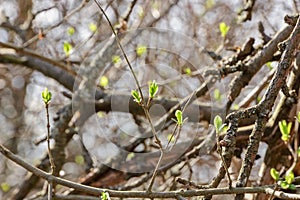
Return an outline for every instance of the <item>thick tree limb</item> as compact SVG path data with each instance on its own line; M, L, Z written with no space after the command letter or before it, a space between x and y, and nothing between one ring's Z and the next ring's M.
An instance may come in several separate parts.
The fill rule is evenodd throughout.
M243 88L249 83L252 78L263 65L267 62L271 60L275 52L278 50L277 45L281 42L285 40L290 34L292 32L293 28L292 26L288 26L278 33L276 35L269 43L251 59L246 63L245 64L244 71L243 71L237 76L233 79L230 85L230 91L228 95L228 101L226 106L227 110L229 109L233 102L237 97L240 93Z
M255 123L255 127L252 132L250 136L249 142L243 163L237 182L237 187L242 187L246 185L256 156L263 132L264 132L269 115L274 104L276 98L280 90L285 83L288 75L290 72L292 67L292 63L296 55L297 48L300 42L300 18L298 18L297 23L290 37L286 42L286 48L278 65L277 70L261 102L257 106L257 119ZM243 195L237 195L235 199L243 199Z
M36 70L44 74L44 75L54 79L61 84L66 88L71 91L72 91L74 86L75 80L74 76L73 76L65 71L65 70L58 67L47 61L44 61L32 56L26 56L20 57L19 55L13 54L0 54L0 61L1 63L5 63L21 65L25 66L31 69Z

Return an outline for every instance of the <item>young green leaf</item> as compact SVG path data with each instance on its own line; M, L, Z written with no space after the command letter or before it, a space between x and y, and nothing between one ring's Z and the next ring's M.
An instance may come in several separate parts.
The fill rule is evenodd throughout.
M147 47L143 45L139 45L138 47L137 45L136 52L137 56L139 57L146 53L147 49Z
M290 122L287 124L286 120L283 120L279 122L279 127L282 134L289 135L291 130L292 123Z
M75 163L80 164L78 165L83 165L84 163L84 157L82 155L78 155L76 156L75 157Z
M69 56L71 52L72 48L72 45L68 42L64 42L63 49L67 57L68 56Z
M287 142L289 140L290 136L285 134L282 134L281 139L285 142Z
M227 131L229 127L228 126L223 124L220 132L226 132Z
M292 127L292 123L291 122L287 123L286 120L283 120L279 122L279 127L282 135L281 139L286 142L287 141L289 140L291 128Z
M128 154L126 158L126 161L129 161L133 159L135 155L135 154L136 153L132 152Z
M154 81L152 81L149 85L149 96L150 98L154 98L158 91L158 86L156 82Z
M105 116L105 112L99 111L98 113L97 111L97 115L99 118L103 118Z
M191 73L191 69L188 67L187 66L184 70L185 74L189 75L190 77Z
M183 122L183 120L182 111L180 110L176 110L175 115L177 124L180 126L182 126Z
M141 97L138 91L136 90L132 90L131 93L134 99L134 101L138 102L136 103L141 103Z
M273 69L272 62L267 62L266 65L271 71Z
M282 181L281 183L280 181L280 185L282 189L288 189L290 187L290 183L289 185L286 181Z
M233 109L234 110L238 110L239 109L239 105L237 104L233 104L232 110Z
M275 168L271 168L270 170L270 174L272 178L276 181L279 180L279 173Z
M288 134L290 134L292 126L292 122L289 122L288 125L287 130Z
M67 31L68 35L70 36L74 35L75 31L74 27L69 27Z
M222 127L222 123L223 125L222 119L218 114L216 117L215 115L214 122L214 126L217 134L219 134L222 130L221 131Z
M294 180L294 174L291 170L287 175L286 173L285 180L288 184L291 184Z
M206 1L205 5L206 9L210 9L215 5L215 1L213 0L206 0Z
M221 22L219 25L219 29L221 33L221 35L224 39L225 38L230 28L230 26L227 26L225 22Z
M1 183L1 190L4 192L8 192L9 191L11 187L8 183L4 182L5 183Z
M279 121L279 124L278 122L280 130L282 134L287 134L287 128L286 130L287 125L286 120L281 120L283 121Z
M300 156L300 147L298 147L297 152L299 158Z
M108 85L109 81L107 77L105 76L103 76L100 78L99 85L104 88L105 87Z
M93 23L90 23L89 26L89 30L92 32L96 32L97 30L97 25Z
M258 95L256 99L257 103L258 103L262 100L261 96Z
M120 56L114 55L112 57L112 62L115 64L119 63L121 60Z
M222 98L221 93L219 89L215 89L214 92L214 99L217 101L221 101Z
M52 96L52 93L47 89L49 88L45 88L41 95L42 95L42 98L45 104L49 104L51 100Z
M110 200L110 196L109 196L108 192L102 192L101 195L101 200Z

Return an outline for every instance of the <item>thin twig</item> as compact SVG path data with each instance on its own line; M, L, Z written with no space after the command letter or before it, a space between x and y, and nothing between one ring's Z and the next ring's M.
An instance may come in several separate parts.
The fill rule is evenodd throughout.
M54 163L52 154L50 144L50 129L49 112L49 103L45 103L46 112L47 124L47 146L49 158L51 170L50 173L53 174L55 168L55 164ZM48 183L48 200L52 200L53 193L52 192L53 188L53 184L52 181L49 180Z
M53 159L52 152L51 153L50 137L51 133L50 135L50 127L49 112L49 104L47 103L45 103L46 114L47 122L47 137L46 142L47 140L47 146L49 158L51 170L50 174L51 173L53 173L55 166Z
M276 184L274 189L272 193L269 198L269 200L272 200L274 197L275 193L278 188L278 184Z
M243 87L244 88L249 83L251 79L258 71L263 65L265 63L271 60L272 60L274 53L279 50L278 49L277 44L285 40L289 36L293 29L291 26L288 26L276 34L272 40L267 44L257 53L252 57L252 59L245 63L245 66L244 66L246 70L242 72L232 80L230 86L230 90L228 94L228 101L226 107L229 111L229 109L234 101L240 93Z
M62 24L63 22L76 13L86 5L89 1L90 0L82 0L81 4L73 10L67 15L57 24L54 26L50 27L42 32L44 33L42 34L45 34ZM34 42L35 41L39 39L39 35L37 34L23 44L22 47L24 48L28 46Z
M294 8L296 13L299 13L298 4L296 3L299 3L295 0L293 0Z
M75 52L81 48L90 41L91 41L91 39L97 35L98 31L93 31L91 35L87 38L82 41L81 41L77 44L73 48L69 55L64 54L64 55L58 58L57 59L57 60L62 61L63 61L70 57L70 55L74 54ZM84 56L80 59L84 60L84 58L88 56L90 51L89 49L88 51L84 53ZM106 5L105 10L110 6L113 1L114 0L112 0ZM102 16L99 17L101 18L96 21L100 21L97 23L98 26L98 23L100 23L100 22L102 18Z
M177 123L176 124L171 134L171 137L170 137L168 142L166 146L166 149L168 149L169 145L174 137L177 130L179 126ZM172 149L172 148L175 144L176 138L174 141L174 145L172 145L170 149ZM179 134L178 132L177 136Z
M135 73L133 70L133 69L126 54L120 41L118 36L117 35L111 22L105 12L102 8L100 4L97 0L94 0L94 1L105 17L108 22L111 29L114 35L116 40L119 47L122 52L123 55L130 70L132 75L133 76L137 87L139 91L141 96L142 102L144 102L144 99L143 94L141 88L141 87Z
M167 149L175 134L177 129L178 129L178 132L176 136L175 137L174 143L173 144L170 149L171 150L175 145L180 135L180 134L182 127L183 124L178 124L178 122L175 127L167 144L166 149ZM198 90L199 89L197 89L192 92L194 93L191 93L188 97L188 99L187 99L185 104L182 110L182 116L184 112L188 105L190 105L190 104L194 98L193 98L196 94ZM183 120L183 122L184 124L184 122L187 118Z
M210 188L215 188L219 185L221 181L225 176L226 172L225 168L225 164L227 168L228 167L230 166L232 157L233 157L235 145L236 145L236 134L238 126L238 123L237 116L234 115L240 115L240 113L238 112L236 113L232 113L228 116L227 117L229 121L229 127L226 134L223 139L222 141L224 148L222 154L224 160L222 160L221 166L217 175L211 182L209 185ZM215 136L215 131L213 133Z
M258 95L266 86L273 76L275 72L275 69L272 69L263 79L255 88L251 90L247 96L238 104L239 108L247 107Z
M151 119L148 108L143 107L144 109L145 114L147 119L148 119L151 129L152 132L155 139L155 141L159 147L160 151L160 156L155 168L148 187L147 190L149 192L151 191L155 178L158 172L159 167L161 163L162 159L164 155L164 151L162 145L162 144L158 137L154 126Z
M222 148L220 144L219 134L218 134L216 130L217 149L217 153L218 152L221 158L222 163L227 175L228 179L228 184L229 188L232 188L232 181L230 175L229 170L224 157L222 153Z
M111 29L114 35L118 45L127 63L132 75L134 78L135 82L140 94L142 102L142 106L147 119L148 120L154 137L156 142L159 147L160 151L160 156L156 166L154 170L153 175L150 181L150 183L147 190L148 192L151 191L153 184L159 168L161 162L164 155L164 151L161 142L158 137L154 126L152 122L151 117L148 110L149 109L150 99L150 97L146 105L145 102L145 100L142 92L140 84L134 71L125 52L117 35L108 17L105 12L102 8L100 4L97 0L94 0L94 1L105 17L108 22Z
M140 186L150 179L152 176L151 172L150 174L146 174L144 177L140 177L142 178L134 182L129 185L114 187L111 189L116 188L118 189L116 190L121 190L125 191L126 190L130 190L132 189Z
M137 0L133 0L130 5L129 7L129 11L128 12L124 18L124 21L127 22L128 22L130 16L133 10L133 7L136 5L137 1Z
M293 158L293 162L291 166L289 168L286 173L289 174L287 173L292 172L296 165L298 160L298 156L297 151L298 148L297 147L294 151L290 143L285 144L287 145L288 149L290 152Z
M24 48L25 47L20 46L16 46L15 44L0 42L0 46L7 48L10 48L15 50L16 52L21 54L22 55L32 56L33 57L46 62L53 65L58 67L64 70L74 76L78 75L76 73L76 72L67 65L66 65L61 62L57 61L57 59L53 59L42 55L32 50Z
M155 179L157 175L159 167L164 155L164 153L163 149L160 149L161 152L160 155L159 159L153 172L153 174L150 180L150 182L147 189L147 192L151 192L154 182Z
M48 181L48 200L52 200L53 194L52 192L53 188L53 182L52 181Z

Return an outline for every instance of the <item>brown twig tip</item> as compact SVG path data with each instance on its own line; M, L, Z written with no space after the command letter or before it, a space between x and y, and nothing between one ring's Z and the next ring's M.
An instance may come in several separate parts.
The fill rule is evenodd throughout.
M252 16L253 6L254 8L255 2L257 0L248 0L244 1L244 8L238 13L239 17L238 15L238 21L240 22L244 22L250 20L251 20Z
M297 15L286 15L284 18L285 23L289 24L287 25L295 26L299 17L299 14L295 14Z
M262 22L260 20L258 24L258 29L261 35L263 40L263 44L267 44L272 38L268 35L265 33L265 30Z

